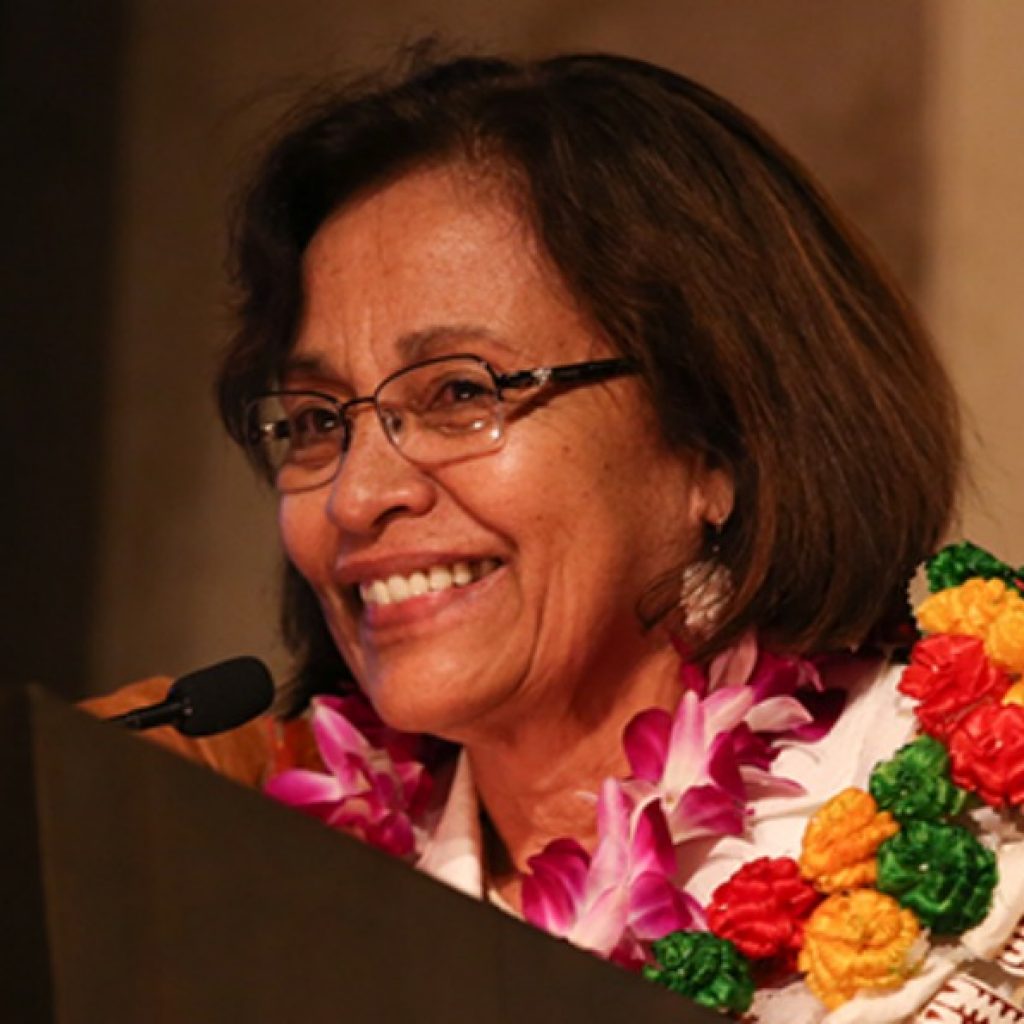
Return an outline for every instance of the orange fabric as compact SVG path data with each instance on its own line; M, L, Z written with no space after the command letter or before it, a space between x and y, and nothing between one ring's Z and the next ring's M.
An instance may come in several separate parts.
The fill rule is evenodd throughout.
M160 727L141 733L144 738L195 762L203 764L224 776L249 786L260 786L270 774L278 770L285 759L278 749L277 724L266 715L231 731L210 737L194 738L186 737L172 727ZM138 707L163 700L172 682L168 677L152 677L126 686L107 695L86 700L79 705L89 713L102 718L120 714Z
M274 719L266 719L267 733L273 755L273 760L269 770L271 775L293 768L301 768L322 772L326 770L317 748L314 736L307 719L301 717L285 721Z

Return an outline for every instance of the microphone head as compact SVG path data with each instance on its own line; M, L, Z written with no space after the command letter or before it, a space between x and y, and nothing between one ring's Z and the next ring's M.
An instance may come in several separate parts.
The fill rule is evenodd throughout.
M182 676L171 686L167 699L181 702L186 706L175 724L179 731L188 736L206 736L235 728L266 711L274 699L274 686L269 671L259 659L248 655L227 660Z

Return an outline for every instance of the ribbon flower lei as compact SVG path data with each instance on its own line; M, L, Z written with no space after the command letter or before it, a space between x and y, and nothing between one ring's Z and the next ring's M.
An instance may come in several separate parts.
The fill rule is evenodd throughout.
M834 796L808 821L800 860L763 858L743 867L714 892L707 914L710 931L748 960L751 976L769 979L796 965L813 993L831 1010L861 994L876 995L898 988L923 968L930 936L949 942L979 925L989 913L997 880L997 859L991 847L979 839L968 812L983 803L1007 816L1024 803L1024 587L1021 574L968 543L944 548L926 567L932 594L917 611L918 625L927 635L916 644L898 689L914 700L921 735L874 768L867 791L850 788ZM661 966L648 974L671 987L676 968L665 961L655 944ZM719 999L719 1009L747 1009Z

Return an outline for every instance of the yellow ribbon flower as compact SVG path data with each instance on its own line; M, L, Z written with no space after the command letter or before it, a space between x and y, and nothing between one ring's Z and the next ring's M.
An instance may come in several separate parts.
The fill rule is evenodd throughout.
M987 637L994 622L1009 611L1024 611L1024 601L1018 592L999 579L972 578L960 585L940 591L924 601L917 610L916 615L919 626L926 632Z
M1002 704L1014 704L1024 706L1024 681L1019 681L1010 687L1003 696L1002 700Z
M806 973L808 987L830 1009L835 1009L862 989L886 989L898 987L915 971L924 952L923 943L918 943L920 927L913 913L900 907L892 898L870 889L860 889L849 893L832 895L814 911L805 926L804 944L798 959L798 968Z
M801 873L823 893L872 885L877 877L875 854L879 845L899 830L898 824L888 811L880 811L869 793L849 787L829 800L810 820L805 831L800 862Z
M986 653L995 663L1015 674L1024 673L1024 602L1017 604L1009 604L990 626L985 642Z

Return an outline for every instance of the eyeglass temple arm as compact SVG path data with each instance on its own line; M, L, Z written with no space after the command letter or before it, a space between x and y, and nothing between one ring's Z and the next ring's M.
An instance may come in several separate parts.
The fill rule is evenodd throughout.
M497 382L503 390L518 390L541 386L550 382L568 384L595 382L613 377L637 372L638 366L631 360L622 358L532 369L497 377Z

